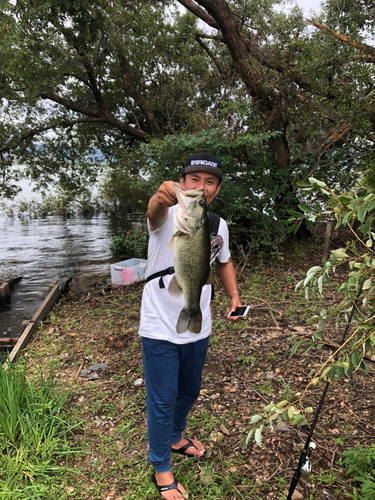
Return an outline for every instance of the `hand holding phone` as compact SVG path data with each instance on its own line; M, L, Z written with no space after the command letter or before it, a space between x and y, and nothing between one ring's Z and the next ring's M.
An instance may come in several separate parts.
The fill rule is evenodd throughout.
M228 317L235 317L237 318L244 317L247 315L250 308L250 306L246 305L248 306L241 306L236 308L235 311L231 311Z

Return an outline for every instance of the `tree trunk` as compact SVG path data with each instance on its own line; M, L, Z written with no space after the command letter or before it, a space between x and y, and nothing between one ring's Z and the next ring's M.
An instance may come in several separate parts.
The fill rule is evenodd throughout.
M241 32L235 18L226 1L222 0L179 0L180 3L201 19L221 31L223 39L231 55L236 69L247 89L257 106L261 115L265 117L264 130L280 131L281 135L269 140L270 149L274 155L277 166L284 170L290 167L289 147L286 136L286 121L283 115L283 107L279 105L281 97L279 92L273 87L264 85L264 75L262 69L262 58L261 49ZM202 10L198 5L204 8Z

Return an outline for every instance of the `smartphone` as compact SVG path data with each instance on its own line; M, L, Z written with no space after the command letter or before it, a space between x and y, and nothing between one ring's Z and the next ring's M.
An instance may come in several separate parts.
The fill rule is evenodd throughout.
M228 317L244 317L247 315L250 308L250 306L242 306L236 308L235 311L231 312L230 313Z

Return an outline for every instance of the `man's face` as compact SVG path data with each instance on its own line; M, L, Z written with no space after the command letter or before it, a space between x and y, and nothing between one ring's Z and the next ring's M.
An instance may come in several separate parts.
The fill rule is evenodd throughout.
M205 172L193 172L185 174L185 179L182 177L180 177L180 183L181 187L184 191L188 190L199 189L204 189L205 195L207 200L207 204L211 203L220 190L221 184L218 177L212 174Z

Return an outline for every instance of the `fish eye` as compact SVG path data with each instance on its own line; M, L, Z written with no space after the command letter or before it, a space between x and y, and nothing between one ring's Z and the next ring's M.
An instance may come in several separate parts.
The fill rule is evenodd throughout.
M204 200L200 200L199 203L200 206L203 207L205 206L205 201Z

